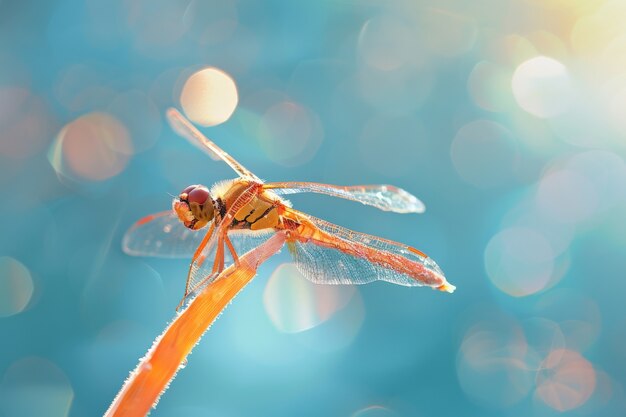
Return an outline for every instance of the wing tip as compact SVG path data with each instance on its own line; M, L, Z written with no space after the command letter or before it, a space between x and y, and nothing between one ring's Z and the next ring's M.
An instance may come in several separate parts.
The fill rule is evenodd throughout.
M171 107L166 110L166 116L167 120L172 128L176 133L181 134L184 124L185 118L179 110L173 107Z
M181 114L179 110L174 107L170 107L166 109L166 116L170 118L173 117L177 117Z
M412 208L415 213L421 214L425 212L426 211L426 207L424 203L416 197L410 194L408 195L413 198L410 199L411 201Z
M131 233L138 228L138 222L134 223L124 235L122 239L121 246L122 252L130 256L145 256L142 252L133 247L133 245Z
M173 107L169 107L165 112L166 118L173 130L180 134L181 128L182 130L181 124L183 123L184 117L181 112L177 109Z
M426 207L422 202L418 200L418 202L415 206L413 210L414 213L421 214L425 213L426 209Z
M127 255L134 256L138 256L130 247L127 234L125 235L122 240L121 246L122 252L123 252Z
M415 196L407 191L401 188L393 187L401 198L407 200L410 208L407 211L409 212L421 214L426 211L426 207L424 203L419 199ZM386 186L389 187L391 186Z

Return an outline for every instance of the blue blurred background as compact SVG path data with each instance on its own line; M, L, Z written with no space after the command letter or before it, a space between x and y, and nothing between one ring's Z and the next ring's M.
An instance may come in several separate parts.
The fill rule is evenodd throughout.
M172 132L163 116L169 105L184 109L212 139L266 181L298 180L342 184L390 183L419 195L428 208L423 215L397 215L322 196L293 196L295 207L343 226L410 244L433 256L458 290L453 294L376 283L360 287L318 287L301 278L284 252L267 263L204 337L152 415L157 416L339 416L351 417L430 416L616 416L626 414L625 220L626 196L626 3L607 0L346 1L172 0L0 1L0 295L0 416L93 416L103 414L129 372L172 317L183 291L188 261L128 257L119 248L124 231L141 216L170 208L170 195L193 183L211 184L234 175L225 164L214 162Z

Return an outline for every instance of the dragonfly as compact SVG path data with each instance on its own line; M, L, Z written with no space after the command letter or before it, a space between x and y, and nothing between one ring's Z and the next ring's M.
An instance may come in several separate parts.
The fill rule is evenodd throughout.
M354 201L383 210L400 213L422 213L425 209L424 204L414 196L401 188L389 185L340 186L310 182L264 182L205 136L176 109L169 109L167 115L171 125L177 133L208 154L212 159L224 161L238 174L238 178L220 182L209 188L203 185L191 185L184 188L172 201L172 209L147 216L132 226L123 238L123 250L130 255L166 257L191 257L183 302L216 279L230 262L239 265L239 255L250 251L280 231L284 232L288 249L298 270L304 277L317 284L363 284L379 280L406 286L426 286L451 293L455 287L448 283L440 267L425 253L408 245L350 230L294 209L283 196L298 193L317 193ZM207 229L206 233L198 233L202 229Z
M341 186L309 182L264 182L205 136L177 110L172 108L167 111L168 120L175 131L213 159L223 161L238 174L235 179L220 182L209 188L199 184L187 186L173 200L171 209L146 216L133 224L123 237L123 250L130 255L180 258L191 257L184 294L178 308L184 308L159 338L128 379L105 415L109 417L145 415L156 402L203 333L225 307L255 275L260 264L278 252L286 245L296 267L305 278L317 284L364 284L379 280L406 286L424 286L451 293L456 288L447 281L440 267L426 254L411 246L344 228L295 209L284 196L299 193L316 193L354 201L386 211L401 213L422 213L425 209L424 203L408 192L392 185Z

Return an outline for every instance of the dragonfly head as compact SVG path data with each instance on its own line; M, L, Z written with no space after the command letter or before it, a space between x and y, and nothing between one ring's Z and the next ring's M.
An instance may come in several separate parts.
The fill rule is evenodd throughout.
M198 230L204 227L213 219L215 210L215 204L208 189L202 185L192 185L187 187L180 193L178 197L173 200L173 209L182 223L188 228L194 230Z

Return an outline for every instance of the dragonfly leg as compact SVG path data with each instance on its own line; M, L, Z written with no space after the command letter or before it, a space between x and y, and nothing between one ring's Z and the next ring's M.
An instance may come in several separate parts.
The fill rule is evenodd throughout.
M220 235L218 238L215 258L211 275L218 274L222 272L224 268L224 238Z
M195 263L198 267L203 264L205 260L202 253L207 244L210 240L215 230L215 222L212 222L210 227L203 239L194 253L189 269L186 283L185 292L183 297L176 308L176 312L182 307L190 293L190 284L192 269Z
M208 231L193 255L191 265L197 261L198 267L201 266L205 259L203 258L201 254L208 242L211 238L215 229L215 222L212 222L210 227ZM190 270L191 272L191 267Z
M227 235L226 235L224 240L233 258L234 263L237 268L239 265L239 258L236 252L232 243L228 237Z

